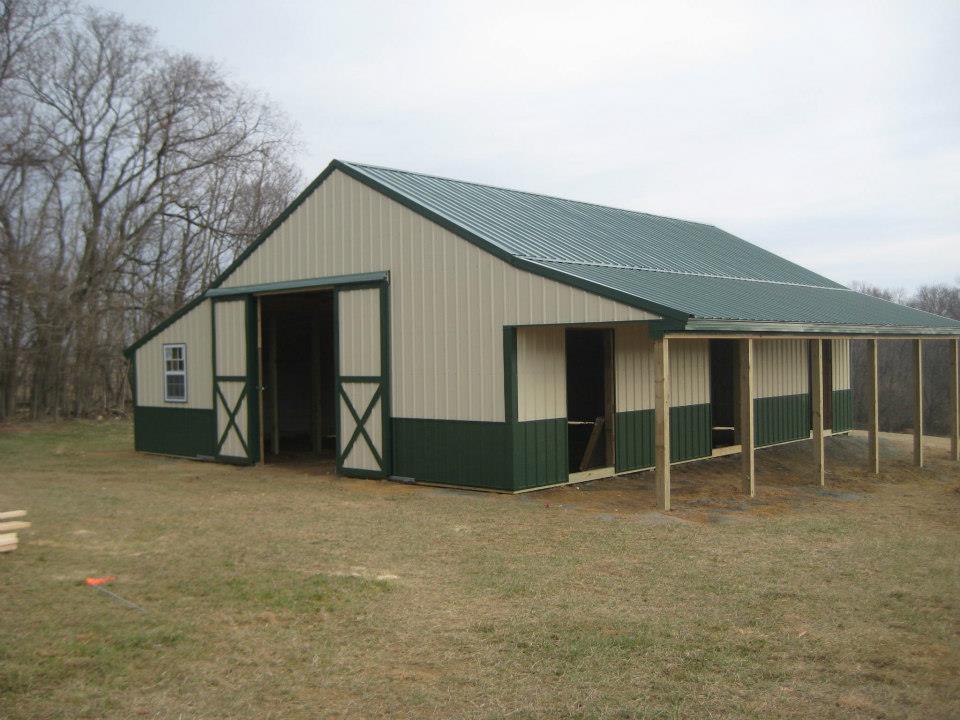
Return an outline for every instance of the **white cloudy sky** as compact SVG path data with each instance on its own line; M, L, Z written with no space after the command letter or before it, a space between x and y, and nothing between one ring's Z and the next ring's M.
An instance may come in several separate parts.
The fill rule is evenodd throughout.
M282 0L94 0L95 4L156 28L161 44L216 59L234 79L269 94L297 123L304 143L300 160L305 176L316 176L333 157L434 173L713 223L842 282L861 281L905 287L960 279L960 1L908 0L901 2L522 2L456 3Z

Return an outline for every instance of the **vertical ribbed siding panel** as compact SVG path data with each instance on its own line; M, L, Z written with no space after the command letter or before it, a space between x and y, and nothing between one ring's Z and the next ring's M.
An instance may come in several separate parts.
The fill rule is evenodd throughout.
M618 412L623 412L653 409L654 380L653 375L653 347L645 325L632 325L628 324L615 326L615 343L616 408Z
M616 413L616 471L621 472L650 467L654 465L654 409L620 412Z
M851 389L850 347L850 341L846 339L832 341L832 366L833 390L847 390Z
M246 303L242 301L223 301L214 303L215 323L216 363L215 374L221 376L243 376L247 375L246 338Z
M338 333L339 343L339 362L340 374L346 376L380 376L380 297L378 288L365 289L340 292L338 297L339 319Z
M675 462L711 456L712 452L711 409L710 404L697 404L670 408L671 462Z
M809 392L809 374L806 341L789 339L755 340L755 384L755 398L797 395Z
M517 329L518 417L519 421L566 418L565 332L564 327L522 327Z
M785 339L767 340L755 340L755 421L756 445L761 446L801 439L809 436L810 422L808 349L806 340Z
M139 407L176 407L186 409L212 409L212 381L213 371L211 363L211 313L209 301L203 301L141 347L135 352L136 374L136 402ZM182 343L186 345L187 383L187 403L168 403L164 401L164 373L163 344Z
M700 339L692 340L670 340L671 407L706 404L710 403L709 382L709 341Z
M539 420L516 423L513 432L513 469L514 486L516 490L568 482L567 457L567 426L564 418L546 420Z
M391 290L392 411L395 417L504 421L503 388L502 326L513 325L653 320L654 315L512 267L337 170L223 283L227 287L373 271L390 271Z

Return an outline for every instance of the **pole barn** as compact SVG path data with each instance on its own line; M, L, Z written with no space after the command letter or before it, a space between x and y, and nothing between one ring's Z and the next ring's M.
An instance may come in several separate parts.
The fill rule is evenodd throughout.
M754 448L813 438L816 476L824 482L824 437L853 429L850 339L869 339L872 373L870 469L879 471L875 353L878 339L910 338L914 343L916 397L922 398L921 352L925 340L951 341L953 457L958 455L958 322L860 294L710 225L373 166L334 161L207 290L126 349L134 370L135 446L142 451L243 464L328 455L340 474L516 492L655 468L660 508L670 508L670 464L741 452L744 493L754 494ZM915 461L923 463L922 423L915 423Z

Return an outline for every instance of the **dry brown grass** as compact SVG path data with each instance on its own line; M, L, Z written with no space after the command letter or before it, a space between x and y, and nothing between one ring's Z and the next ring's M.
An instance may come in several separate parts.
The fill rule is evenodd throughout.
M655 513L651 473L516 497L332 478L306 467L242 469L136 455L125 423L82 423L0 431L0 507L28 509L34 525L15 554L0 558L0 715L12 718L562 718L950 718L960 715L960 491L960 469L947 461L944 445L930 442L928 469L910 467L909 439L884 438L884 474L877 480L862 472L863 438L828 439L828 489L811 487L808 443L758 452L758 498L746 501L736 492L736 458L685 465L674 470L674 513ZM146 614L130 611L82 585L84 576L117 574L116 591L147 608Z

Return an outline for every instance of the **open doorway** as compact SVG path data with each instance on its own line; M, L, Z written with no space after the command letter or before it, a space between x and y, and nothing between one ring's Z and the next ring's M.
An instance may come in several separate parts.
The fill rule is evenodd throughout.
M712 419L712 448L716 449L733 446L740 443L739 430L740 399L739 386L739 343L735 340L709 340L710 368L710 396Z
M566 334L566 378L569 466L570 474L614 466L614 413L613 340L612 331L603 329L567 329Z
M334 458L336 445L335 406L335 357L333 302L332 292L317 292L261 297L261 340L262 432L265 462L273 462L310 458Z

